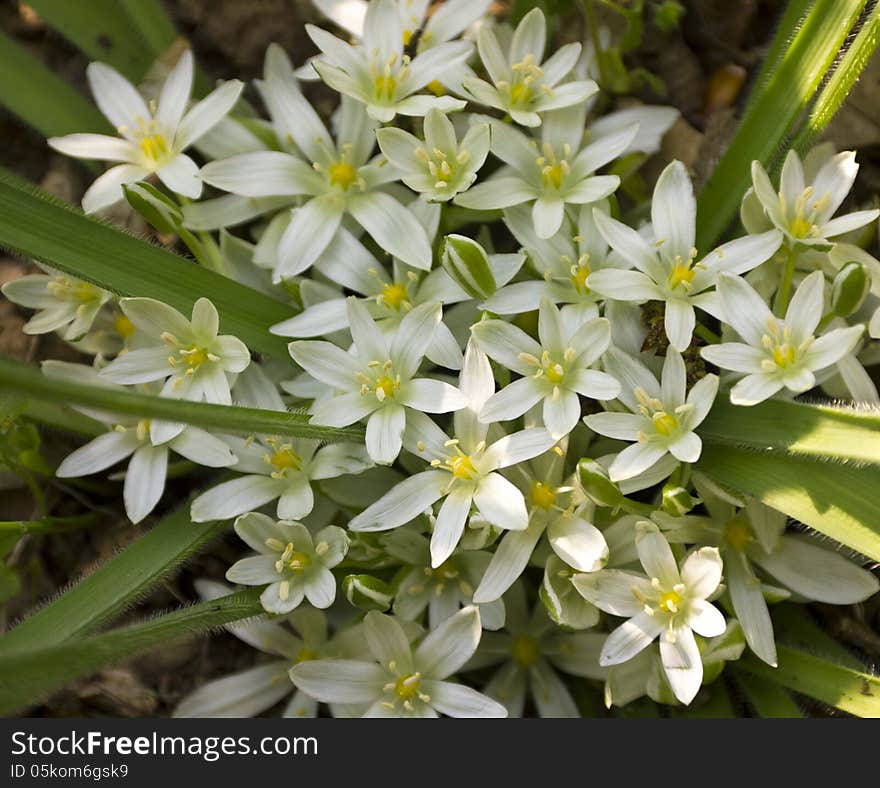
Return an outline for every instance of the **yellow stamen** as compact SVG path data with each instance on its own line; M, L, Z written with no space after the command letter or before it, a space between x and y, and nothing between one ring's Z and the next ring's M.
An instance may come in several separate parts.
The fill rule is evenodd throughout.
M357 171L351 164L344 160L340 160L329 168L329 179L332 185L340 186L344 190L348 190L351 185L357 181Z
M477 476L477 471L470 457L466 455L453 457L449 462L450 468L455 479L472 480Z
M391 283L383 285L380 297L381 301L387 306L399 311L402 305L409 303L408 291L405 285L400 283Z
M537 481L533 483L530 496L532 505L548 511L556 503L556 491L549 485Z

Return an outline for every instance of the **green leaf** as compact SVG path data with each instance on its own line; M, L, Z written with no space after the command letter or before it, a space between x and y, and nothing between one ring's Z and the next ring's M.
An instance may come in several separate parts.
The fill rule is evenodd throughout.
M155 585L227 528L228 523L191 523L187 506L162 520L156 526L49 604L32 614L2 637L2 649L4 653L50 647L93 630L136 602Z
M117 0L90 0L86 2L72 2L68 0L28 0L28 4L35 10L44 21L87 55L90 59L104 62L114 67L131 80L136 82L142 79L154 59L154 55L144 37L133 24L123 4Z
M866 672L832 662L802 650L778 645L778 668L773 668L752 655L745 656L737 668L785 687L857 716L873 718L880 717L880 678Z
M167 50L177 37L178 33L159 0L117 0L134 27L139 31L150 51L157 56Z
M880 501L876 493L880 486L880 467L857 468L852 466L764 454L726 447L706 445L696 468L717 482L736 492L752 496L844 545L876 561L880 561Z
M790 455L873 464L880 464L880 411L770 400L752 407L735 406L725 399L718 399L698 431L703 439L712 444L733 446Z
M57 269L123 296L148 297L163 301L188 316L195 301L203 296L211 300L219 311L222 330L239 338L256 351L287 359L286 340L268 333L271 325L293 316L292 308L264 294L200 267L170 252L129 235L25 184L10 174L0 171L0 244L20 254L38 259Z
M159 397L115 388L86 385L43 375L36 367L0 356L0 383L5 389L21 396L88 407L145 418L164 419L227 432L312 438L328 441L348 439L363 440L362 427L331 428L310 424L306 414L221 405Z
M777 683L772 680L759 677L740 670L734 665L737 684L744 694L746 699L759 718L799 718L804 716L800 708L789 693Z
M734 138L700 194L698 202L697 245L703 251L710 249L735 217L742 197L750 185L750 163L756 159L766 167L770 167L781 146L814 98L823 81L835 65L843 44L865 5L865 0L816 0L796 31L780 27L776 38L791 43L768 73L766 81L751 101ZM798 25L798 14L786 14L786 23L792 25ZM775 41L772 47L776 52L783 50Z
M88 675L106 666L217 628L228 623L259 615L262 611L259 601L260 589L249 590L177 610L141 623L82 639L26 651L4 651L0 658L0 714L8 715L32 705L72 680Z
M112 132L111 126L95 106L72 87L53 73L40 62L5 34L0 33L0 104L46 137L57 136L75 132L92 132L103 133Z
M845 52L837 68L820 93L806 121L791 144L801 155L807 152L843 104L880 42L880 4L875 3L856 36Z

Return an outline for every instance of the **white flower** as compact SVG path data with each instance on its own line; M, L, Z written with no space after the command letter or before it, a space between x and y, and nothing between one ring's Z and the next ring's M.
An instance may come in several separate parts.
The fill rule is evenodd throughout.
M27 334L43 334L56 331L67 341L74 342L83 338L90 329L102 307L113 299L112 294L87 282L48 269L46 274L25 275L2 286L2 293L12 302L38 311L21 329Z
M715 295L703 293L716 284L721 273L740 274L755 268L773 255L781 243L782 235L775 230L734 240L721 246L696 262L695 240L696 203L691 182L682 163L674 160L662 173L655 187L651 209L653 235L656 240L652 246L640 233L598 211L595 215L597 227L605 239L620 256L639 270L633 271L605 270L590 277L590 286L604 297L626 301L660 300L665 302L665 331L671 345L682 353L690 344L696 320L694 306L708 308L715 303Z
M746 281L739 277L723 276L719 279L718 292L725 321L734 328L744 341L719 344L700 348L702 357L719 367L747 375L730 390L730 401L739 405L756 405L785 388L796 394L809 390L816 384L815 372L822 370L837 362L852 351L865 329L862 325L834 329L818 337L814 335L824 313L824 274L816 270L804 279L789 303L784 320L775 317L764 301Z
M441 303L445 307L458 304L469 310L465 317L471 322L469 305L463 303L473 300L441 267L428 272L415 270L395 259L390 272L380 265L355 237L343 229L316 268L341 287L339 292L328 293L325 285L312 297L317 288L311 280L301 282L300 291L306 308L298 315L271 327L270 331L276 335L299 338L328 336L349 326L346 298L340 292L344 288L366 296L365 304L383 332L389 335L397 331L403 319L415 308L428 303ZM445 321L438 322L424 355L437 365L458 370L461 366L462 351L448 324L454 324L448 309ZM489 254L489 264L496 282L501 287L513 278L521 267L525 258L523 254ZM439 208L416 200L411 210Z
M385 128L377 130L377 140L382 151L389 160L401 173L401 178L404 183L429 201L448 201L457 194L468 189L474 181L488 154L490 143L490 126L486 123L476 123L470 127L461 142L457 140L454 127L448 118L437 109L431 109L424 117L424 141L401 129L395 128Z
M431 469L411 476L351 520L348 528L357 531L378 531L391 529L409 522L442 498L443 503L437 516L431 543L432 567L438 567L451 555L459 541L474 504L484 520L502 529L523 530L528 526L528 515L522 493L508 480L496 471L539 455L555 443L546 428L532 428L502 437L487 447L488 425L480 424L476 415L495 388L488 358L470 342L465 354L459 387L469 401L467 408L457 411L453 417L455 437L450 438L427 416L415 411L409 415L405 442L409 450L430 461Z
M536 235L542 239L552 238L560 229L565 216L565 205L570 204L579 205L600 201L616 190L621 179L615 175L594 175L596 171L619 156L631 142L637 130L635 125L601 138L584 146L583 114L575 109L552 113L555 122L546 122L541 130L542 138L540 142L503 122L492 121L491 151L509 166L455 198L455 203L467 208L484 210L506 208L526 203L532 204L532 219Z
M222 483L199 495L191 505L191 517L194 522L228 519L257 509L277 498L277 517L283 520L294 520L304 518L312 511L315 502L312 482L348 474L358 474L371 464L363 446L351 443L334 443L319 448L319 442L311 439L284 439L276 437L243 439L227 436L223 439L233 450L238 460L231 469L246 475Z
M242 372L250 363L250 352L244 343L231 335L218 335L219 316L213 304L207 298L200 298L194 303L191 321L175 309L159 301L148 298L125 298L119 303L125 315L143 335L158 344L130 351L118 357L100 372L101 377L114 383L137 384L168 379L160 395L230 405L231 399L228 376Z
M685 542L717 547L723 559L727 586L734 612L741 625L747 642L756 655L773 667L778 663L772 623L765 594L779 598L785 596L781 589L770 587L777 583L805 599L836 605L853 604L863 601L876 592L880 586L876 577L839 553L825 547L806 534L785 534L787 515L750 500L741 510L705 489L698 490L711 517L693 516L673 517L657 511L654 516L670 542ZM771 579L770 583L763 581L756 568Z
M578 395L601 400L613 400L620 392L620 384L611 375L590 368L610 345L610 323L604 318L596 318L583 324L567 322L556 306L549 299L543 298L539 314L539 343L520 329L501 320L483 320L472 327L472 334L482 350L506 368L523 376L491 396L480 411L479 418L487 423L506 421L520 416L538 403L542 403L543 422L553 438L558 439L568 434L577 424L581 416L581 405Z
M281 713L283 718L312 718L318 715L318 701L292 685L287 674L291 666L307 660L343 656L345 635L328 639L326 614L310 607L300 607L280 620L269 621L262 617L224 625L224 629L250 646L273 657L269 662L207 682L181 700L171 715L177 718L232 718L255 717L290 696ZM200 579L194 582L201 599L212 600L233 593L234 589L222 583Z
M600 656L600 665L607 666L621 664L635 656L660 636L660 651L663 668L676 697L685 705L691 702L702 684L703 664L693 632L705 637L717 637L725 631L726 623L720 611L706 600L718 589L722 575L722 562L717 548L703 547L689 554L679 569L668 543L653 523L642 522L637 526L636 545L640 561L648 577L620 570L603 570L596 573L577 575L573 582L580 593L589 601L608 614L629 618L608 636Z
M365 105L370 117L382 122L392 121L396 115L421 116L432 108L448 111L462 109L466 102L448 96L414 95L430 83L442 78L445 72L464 64L472 50L472 44L464 41L441 43L411 58L404 51L404 26L396 0L373 0L365 15L362 43L356 48L314 25L306 25L307 34L323 53L311 63L324 82L338 92L350 96Z
M600 569L606 565L609 557L609 548L604 536L591 522L594 507L579 494L575 478L570 478L563 483L568 438L561 440L551 451L515 466L512 476L524 496L529 509L529 524L525 530L510 530L501 538L474 594L474 601L481 604L500 598L520 576L535 553L540 553L538 546L545 532L548 546L561 560L578 571L588 572ZM585 626L595 624L598 619L597 613L595 619Z
M631 478L648 469L670 452L680 462L695 463L701 454L702 442L694 430L706 417L714 401L718 386L718 377L710 374L703 377L686 393L686 367L681 355L670 347L664 361L660 383L644 364L616 348L611 348L605 355L605 368L623 384L619 399L631 413L604 412L585 416L584 423L599 434L620 440L636 442L619 453L609 469L610 480L616 482Z
M226 573L226 579L232 582L253 586L268 585L259 598L266 612L285 614L296 608L305 597L313 606L321 609L329 607L336 597L336 580L330 570L344 559L351 540L338 526L327 526L313 536L305 526L298 522L284 520L277 522L265 515L252 512L238 518L234 525L236 532L258 555L245 558L235 563Z
M548 297L555 303L561 303L563 312L577 312L579 321L584 322L598 316L597 295L591 288L590 278L596 271L606 268L619 269L629 267L617 253L611 251L596 227L592 203L580 207L576 230L564 223L562 230L550 239L539 238L535 232L529 209L525 204L504 210L505 224L527 253L531 264L542 279L535 281L521 281L499 287L495 294L482 305L485 310L505 315L537 310L543 298ZM595 206L600 210L608 212L607 201L602 201ZM566 316L566 320L576 319Z
M157 505L164 491L169 450L203 466L215 468L232 466L237 459L225 443L204 430L190 426L176 425L170 431L161 429L164 423L88 409L80 409L83 413L112 427L110 431L94 439L68 455L55 471L58 478L73 478L100 472L129 457L123 491L123 499L127 515L134 524L142 521ZM51 377L56 377L101 388L120 388L107 383L93 368L61 362L48 361L43 364L44 373Z
M395 460L402 446L402 437L409 418L416 412L443 413L463 408L468 402L457 388L441 381L415 377L427 347L442 316L440 304L425 304L407 313L390 342L377 326L363 303L352 297L348 301L349 324L354 342L353 352L347 353L329 342L309 341L292 342L289 346L291 357L312 376L340 393L314 405L311 422L328 426L346 426L367 417L366 447L374 462L388 464Z
M432 8L429 0L395 0L403 25L403 44L408 47L417 37L416 50L420 52L446 42L456 37L484 15L491 4L491 0L449 0ZM313 4L333 22L358 39L363 37L365 20L369 5L368 0L312 0Z
M796 151L790 149L781 171L779 193L775 191L763 166L757 160L752 163L753 192L747 193L743 203L743 218L747 228L750 223L760 226L768 221L784 233L787 247L806 247L829 248L833 243L830 239L866 225L880 216L880 209L864 210L832 218L851 189L859 168L855 161L855 151L845 151L822 160L821 155L824 151L802 163Z
M433 630L413 649L402 627L394 618L375 612L367 613L363 625L367 643L374 661L348 660L320 660L301 663L290 670L290 678L297 687L324 702L367 705L364 717L437 717L439 713L452 717L506 717L504 707L469 687L444 680L460 670L477 649L481 634L480 615L476 607L470 606L450 617Z
M539 600L530 614L522 583L516 583L505 596L505 604L510 611L504 632L485 634L474 658L467 667L473 669L490 665L495 666L494 673L484 688L485 694L503 704L511 717L522 717L527 696L531 696L539 716L545 718L577 718L581 716L569 689L557 669L576 675L585 675L585 662L597 659L592 642L579 633L562 632L548 617L543 603Z
M121 138L100 134L81 133L50 138L47 143L61 153L79 158L124 162L110 169L94 182L83 197L83 209L90 214L123 199L122 185L140 180L154 172L171 191L189 198L198 198L203 190L197 166L183 151L195 143L221 120L234 106L244 86L237 79L223 84L187 112L193 80L193 59L190 51L185 51L164 83L158 102L147 104L134 86L113 68L102 63L91 63L87 70L89 85L99 109L117 130Z
M383 249L415 267L427 270L431 267L431 251L428 239L418 221L393 197L382 189L401 175L380 156L369 158L375 146L374 122L368 118L362 105L343 96L335 141L300 90L284 53L277 47L267 51L265 80L261 89L277 125L302 153L306 161L294 154L280 151L256 151L209 163L200 171L204 181L218 188L249 198L304 196L310 198L294 213L280 240L274 278L276 282L300 274L316 262L337 234L344 216L349 215L369 233Z
M458 549L439 567L432 568L429 541L422 535L399 529L388 534L382 545L388 555L404 561L405 565L400 571L392 610L396 616L406 621L417 621L427 608L429 627L434 628L461 608L473 603L474 590L491 559L491 554L484 550ZM505 624L505 609L502 601L497 599L479 606L483 629L499 630Z
M532 127L541 125L540 113L583 103L599 89L596 83L590 80L558 84L572 71L581 54L581 44L573 43L563 46L545 61L544 56L547 37L546 22L543 12L537 7L524 16L514 32L508 51L503 50L495 33L489 25L481 26L478 36L478 50L491 82L468 76L463 81L464 87L477 102L505 111L517 124Z

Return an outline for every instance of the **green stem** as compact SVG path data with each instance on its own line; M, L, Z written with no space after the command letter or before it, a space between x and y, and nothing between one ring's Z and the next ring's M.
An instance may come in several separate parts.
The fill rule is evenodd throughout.
M39 520L23 521L0 521L0 535L13 534L23 535L27 534L60 533L76 530L93 525L101 519L97 513L89 513L82 515L67 517L45 517Z
M721 342L720 336L704 325L698 322L695 326L694 330L696 335L705 341L710 344L717 344Z
M776 298L775 311L779 317L784 317L790 299L793 277L798 256L797 250L793 247L787 252L789 253L785 262L782 277Z
M595 52L595 58L599 73L599 81L604 88L607 84L607 80L602 55L602 49L599 34L599 30L595 12L593 5L592 0L584 0L584 7L587 19L591 37Z

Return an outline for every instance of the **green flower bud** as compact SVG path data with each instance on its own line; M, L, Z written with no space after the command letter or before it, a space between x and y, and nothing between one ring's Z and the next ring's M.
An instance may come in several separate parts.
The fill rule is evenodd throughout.
M870 289L870 277L864 265L854 261L848 263L841 268L834 280L831 292L831 308L833 313L840 317L848 317L858 310L863 303Z
M597 505L615 508L620 506L624 501L624 497L617 486L609 479L606 471L599 463L589 459L582 459L578 466L578 471L580 482L586 495Z
M487 254L480 244L469 238L458 235L448 235L445 239L441 262L445 271L466 293L476 299L485 300L495 293L497 286L489 262Z
M663 488L662 497L662 508L664 512L674 516L681 516L686 514L693 509L697 502L684 487L667 483Z
M343 591L348 601L357 608L368 611L385 611L391 606L394 596L394 592L389 584L371 575L361 574L363 575L347 575L342 582Z

